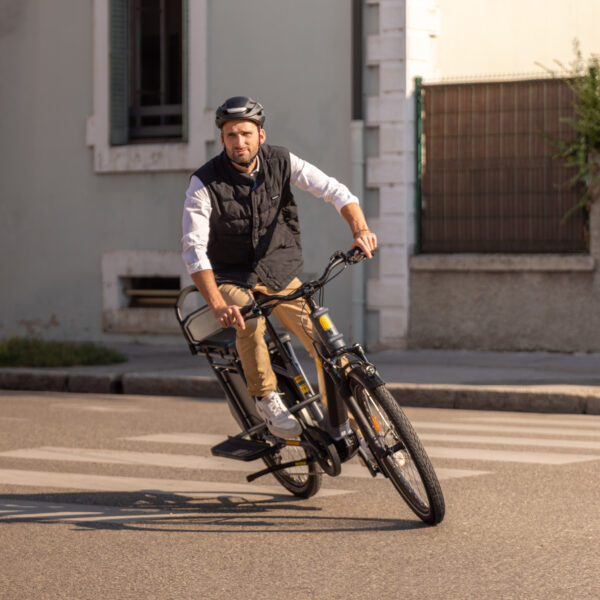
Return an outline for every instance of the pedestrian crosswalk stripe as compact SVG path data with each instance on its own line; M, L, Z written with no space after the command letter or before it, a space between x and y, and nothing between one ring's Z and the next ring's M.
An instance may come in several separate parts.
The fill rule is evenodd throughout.
M421 432L419 436L422 441L436 441L462 443L474 443L525 446L536 446L552 448L579 448L593 450L600 450L600 441L582 440L568 440L553 438L514 437L506 436L480 435L441 434L435 433L425 433Z
M591 428L600 430L600 416L587 415L567 416L558 417L555 415L549 415L544 417L534 416L507 416L494 414L490 414L485 416L466 416L461 419L469 422L492 423L498 423L536 425L568 427L574 427L585 429Z
M17 519L47 521L94 522L124 523L152 519L180 518L182 514L158 509L143 509L95 505L88 505L57 502L29 501L10 499L0 499L0 520L13 520Z
M469 423L460 423L451 421L443 423L424 421L414 421L412 424L420 436L422 430L433 429L437 429L463 431L490 431L506 433L516 433L536 435L554 435L578 437L600 437L600 431L587 431L548 427L525 427L517 426L513 427L500 425L493 425Z
M56 447L40 447L0 452L0 457L36 460L48 460L113 464L156 466L174 468L184 468L200 470L221 471L253 472L262 468L254 462L247 462L202 456L116 450ZM485 474L487 471L459 469L445 469L441 468L436 470L439 480ZM366 478L372 477L365 467L358 463L356 458L353 463L343 464L341 477Z
M426 450L430 458L457 458L469 460L480 460L483 452L486 452L487 460L498 461L549 464L567 464L573 462L580 462L588 460L600 459L600 456L573 454L563 454L552 452L547 453L523 451L484 450L478 449L456 449L457 456L448 456L452 449L448 449L448 453L444 455L438 446L426 446ZM143 441L159 441L163 443L181 443L203 445L211 445L225 438L224 434L220 436L213 434L191 433L173 433L169 434L160 434L160 437L154 436L139 436L126 438L130 440ZM485 436L460 436L461 440L454 438L448 441L464 442L469 441L479 443L495 443ZM434 441L431 436L438 435L419 432L419 436L422 441ZM525 444L519 439L519 445L537 445L538 438L522 438L532 440L532 444ZM543 446L553 446L554 438L539 444ZM586 444L583 448L596 449L596 443L592 441L590 446ZM506 440L513 440L519 438L511 438L507 436ZM451 428L455 423L444 425ZM447 441L443 438L435 441ZM509 443L503 441L498 443Z
M600 456L548 452L544 453L540 452L511 451L501 450L494 450L479 448L457 448L434 446L427 446L427 454L432 458L458 459L523 463L538 464L546 464L557 465L589 461L600 459Z
M215 445L223 441L227 438L227 434L193 433L164 433L162 434L154 434L126 437L125 440L145 442L168 443L179 444L202 445L206 445L210 446Z
M248 501L269 499L275 497L285 497L289 499L289 494L280 486L264 486L253 484L243 484L228 482L165 479L98 475L6 469L0 469L0 484L9 485L80 490L89 490L111 492L141 492L161 494L177 494L185 497L208 498L233 496L243 498ZM334 496L349 493L350 490L320 489L319 496Z

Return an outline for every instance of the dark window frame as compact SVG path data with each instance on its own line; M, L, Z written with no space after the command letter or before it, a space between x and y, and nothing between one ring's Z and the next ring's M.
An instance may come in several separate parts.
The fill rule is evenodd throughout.
M188 0L110 0L110 144L114 146L130 144L187 142L187 46ZM154 22L149 11L154 11Z

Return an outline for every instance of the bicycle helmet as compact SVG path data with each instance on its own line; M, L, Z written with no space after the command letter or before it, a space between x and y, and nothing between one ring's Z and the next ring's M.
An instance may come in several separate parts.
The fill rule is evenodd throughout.
M216 116L215 123L220 130L226 122L232 120L250 120L254 122L262 129L265 119L264 107L258 102L250 98L243 96L237 96L227 99L216 111Z

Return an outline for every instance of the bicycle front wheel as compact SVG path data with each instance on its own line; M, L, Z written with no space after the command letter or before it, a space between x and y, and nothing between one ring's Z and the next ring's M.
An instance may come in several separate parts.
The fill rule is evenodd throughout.
M350 383L351 392L370 427L363 434L382 472L387 476L415 514L426 523L433 525L440 523L444 519L445 507L442 490L430 460L410 422L385 385L371 386L367 383L367 376L352 373Z

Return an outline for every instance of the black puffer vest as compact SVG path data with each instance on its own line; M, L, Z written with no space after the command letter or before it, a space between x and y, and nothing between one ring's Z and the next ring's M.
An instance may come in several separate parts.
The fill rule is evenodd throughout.
M212 205L207 253L218 283L232 283L250 288L256 285L258 278L270 288L281 290L302 270L303 264L297 208L290 187L290 163L289 152L284 148L263 144L259 150L260 170L255 179L236 170L232 165L224 152L208 162L194 173L204 184L210 193Z

